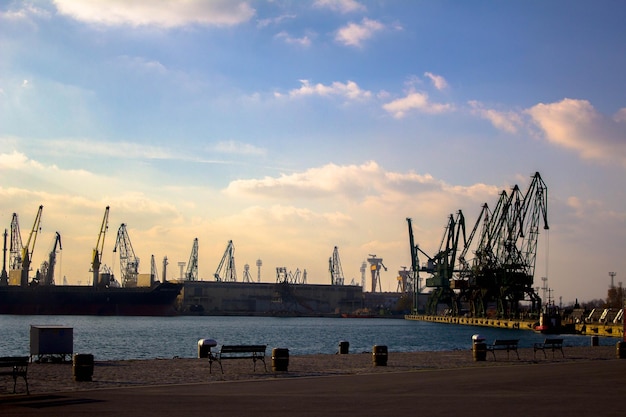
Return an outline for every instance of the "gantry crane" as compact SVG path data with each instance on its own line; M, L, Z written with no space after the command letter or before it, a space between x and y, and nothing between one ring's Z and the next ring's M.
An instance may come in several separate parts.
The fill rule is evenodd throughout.
M113 252L117 252L119 247L121 282L123 287L136 287L137 283L138 271L140 259L135 254L127 231L126 224L122 223L118 230L116 241Z
M383 263L383 259L378 257L374 254L369 254L370 258L366 259L370 264L370 268L372 280L371 292L376 292L377 288L381 293L382 291L380 279L380 272L381 266L387 272L387 267Z
M8 233L6 228L4 231L3 238L4 236L3 245L3 264L2 271L0 277L0 286L4 286L8 285L8 275L6 267L7 243L7 241Z
M28 285L28 274L30 270L31 259L34 252L34 249L37 236L40 229L40 224L43 207L44 206L40 205L28 239L26 245L22 247L22 251L21 258L22 265L20 285L24 287Z
M48 261L42 262L40 269L40 276L39 283L45 285L55 285L54 276L54 271L56 263L56 258L57 248L62 251L61 238L59 232L55 232L55 237L52 248L49 254Z
M344 276L339 256L338 247L335 245L332 255L329 259L329 269L331 281L331 285L344 285Z
M99 274L100 270L102 253L103 251L106 232L108 228L109 206L106 206L101 226L96 245L92 253L92 267L93 279L92 286L97 287L99 283Z
M232 240L229 240L227 247L222 258L214 275L216 281L233 282L237 281L235 264L234 251L234 246Z
M198 281L198 238L195 238L193 242L192 249L186 271L184 277L185 281Z

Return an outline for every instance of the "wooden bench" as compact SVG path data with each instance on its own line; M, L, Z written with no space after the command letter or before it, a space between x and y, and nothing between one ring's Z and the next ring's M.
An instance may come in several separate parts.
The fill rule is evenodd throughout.
M14 382L13 393L16 393L16 385L18 377L22 377L25 381L27 394L29 394L29 391L27 375L27 371L29 360L28 356L24 356L22 357L0 357L0 375L5 375L12 376Z
M562 357L564 357L564 353L562 348L563 346L563 338L546 338L543 343L534 343L534 358L537 351L540 350L544 352L544 358L547 357L545 351L547 349L551 349L553 354L554 359L555 350L560 350L562 354Z
M496 359L495 350L507 350L507 358L508 360L510 351L514 351L516 354L518 359L520 359L517 348L518 347L519 339L495 339L492 345L486 345L487 351L491 351L495 361Z
M210 365L210 374L212 370L212 363L217 361L223 374L222 360L235 359L252 359L254 364L254 372L256 369L256 362L259 360L263 362L266 373L267 369L265 361L265 357L266 345L223 345L218 352L215 353L209 352L208 356Z

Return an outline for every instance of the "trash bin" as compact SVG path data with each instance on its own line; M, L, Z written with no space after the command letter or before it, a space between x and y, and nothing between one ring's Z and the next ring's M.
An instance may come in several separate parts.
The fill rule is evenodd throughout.
M618 359L626 359L626 342L617 342L616 347L616 355Z
M479 334L474 334L472 337L472 347L473 357L474 361L485 361L487 352L486 345L484 342L485 338Z
M340 341L339 344L339 354L348 354L349 352L349 342L347 341Z
M274 348L272 351L272 370L275 372L287 372L289 363L289 350L286 348Z
M599 346L599 340L598 336L594 335L592 336L591 337L591 346Z
M75 354L73 357L73 365L72 367L74 380L79 382L88 381L92 381L94 361L94 358L92 354Z
M372 350L373 362L374 366L387 366L388 353L387 346L383 345L374 345Z
M198 342L198 358L208 358L212 347L213 347L217 346L217 342L215 340L211 339L200 339Z

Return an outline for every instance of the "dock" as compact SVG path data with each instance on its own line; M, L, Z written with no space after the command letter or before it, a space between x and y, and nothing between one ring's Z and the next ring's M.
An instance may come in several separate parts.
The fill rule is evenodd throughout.
M439 323L463 325L488 327L506 329L510 329L529 330L534 331L538 323L537 320L509 319L490 318L468 317L442 316L424 315L405 315L405 320L423 321ZM565 334L578 334L582 335L624 338L624 325L620 323L583 322L579 323L562 323L560 333Z

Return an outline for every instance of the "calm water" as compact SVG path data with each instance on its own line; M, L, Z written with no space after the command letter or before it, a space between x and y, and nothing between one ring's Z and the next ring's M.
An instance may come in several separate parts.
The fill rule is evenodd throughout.
M275 347L288 348L291 355L323 353L328 354L337 353L339 341L348 341L350 353L371 352L373 345L387 345L389 351L432 351L470 349L472 335L478 333L485 337L488 342L496 338L520 338L520 347L532 347L532 343L542 341L545 336L529 331L498 329L390 319L295 318L255 317L106 317L83 316L22 316L0 315L0 356L29 355L30 325L61 325L73 328L74 353L93 353L96 360L144 359L181 357L196 358L198 339L214 339L220 344L267 344L269 353ZM591 344L589 336L565 335L565 346L587 346ZM618 340L614 338L599 338L599 344L614 346Z

